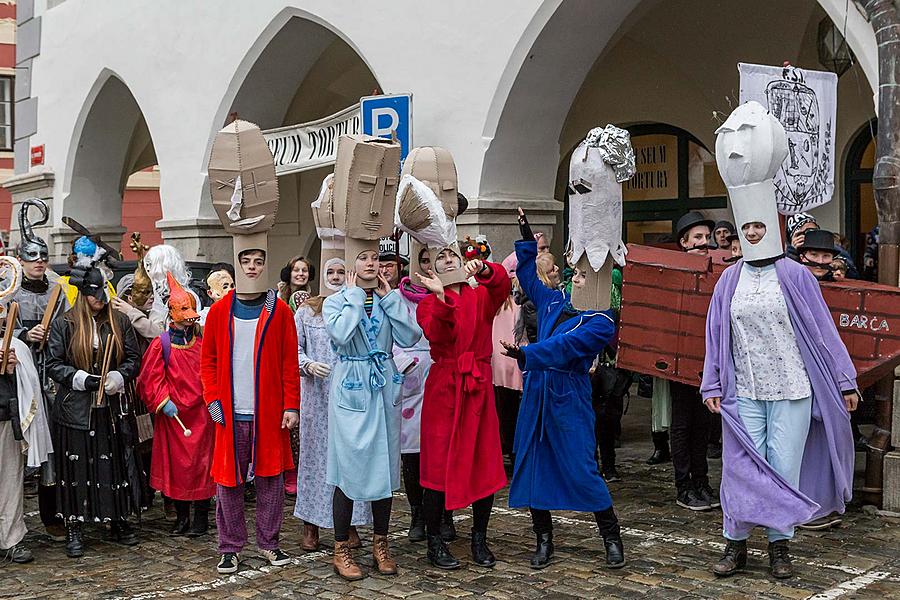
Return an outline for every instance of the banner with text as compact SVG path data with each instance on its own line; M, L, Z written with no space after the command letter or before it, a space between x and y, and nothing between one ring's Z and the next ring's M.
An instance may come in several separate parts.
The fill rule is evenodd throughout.
M316 121L262 131L274 159L276 175L280 176L334 164L336 157L338 137L342 135L350 135L359 134L361 130L359 103L335 114Z

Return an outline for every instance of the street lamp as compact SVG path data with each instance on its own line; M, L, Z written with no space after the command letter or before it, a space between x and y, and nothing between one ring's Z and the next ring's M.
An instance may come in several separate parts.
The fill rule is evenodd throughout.
M839 77L851 67L855 59L844 37L833 21L827 16L819 22L818 30L817 43L818 57L820 64L830 71L835 73Z

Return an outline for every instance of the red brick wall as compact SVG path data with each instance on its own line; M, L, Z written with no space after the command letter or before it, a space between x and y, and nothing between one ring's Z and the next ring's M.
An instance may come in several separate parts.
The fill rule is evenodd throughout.
M142 241L146 245L151 246L162 243L162 234L155 228L155 223L162 218L159 191L155 189L126 189L124 196L122 208L122 224L126 229L121 246L123 258L128 261L136 258L129 247L131 233L135 231L140 232Z

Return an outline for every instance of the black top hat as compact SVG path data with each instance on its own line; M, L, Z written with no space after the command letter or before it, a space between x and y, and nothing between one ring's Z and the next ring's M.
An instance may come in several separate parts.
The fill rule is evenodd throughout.
M87 267L75 266L70 272L70 283L84 295L96 298L100 300L107 300L106 293L106 280L99 268L93 266Z
M685 232L693 227L700 225L706 225L712 234L715 226L715 222L709 219L707 219L700 213L696 211L690 211L681 217L676 224L676 239L680 240Z
M831 252L833 256L838 254L839 252L835 245L834 234L829 231L821 229L807 230L804 235L804 241L796 250L801 253L807 250L821 250Z

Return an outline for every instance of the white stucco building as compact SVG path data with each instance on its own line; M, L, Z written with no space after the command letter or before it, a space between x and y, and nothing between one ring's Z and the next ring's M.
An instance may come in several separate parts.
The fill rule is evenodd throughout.
M181 248L189 258L211 261L229 257L227 242L210 205L206 169L212 138L233 111L265 129L317 119L347 107L374 91L414 94L414 144L446 146L456 158L462 192L470 199L470 211L460 219L462 233L486 232L500 251L507 252L516 236L514 206L526 206L535 225L562 239L564 186L569 152L591 127L613 122L670 149L669 181L655 196L626 202L627 235L632 242L671 228L671 221L690 206L724 218L726 202L710 153L717 124L737 102L738 61L822 69L815 50L819 23L830 18L845 34L858 62L839 79L835 200L817 211L823 225L855 237L875 223L871 193L845 175L865 168L877 75L875 37L860 8L843 0L491 0L356 2L349 0L222 0L215 2L176 0L27 0L18 2L18 75L16 83L16 176L10 185L15 201L36 194L52 199L52 226L48 232L56 257L64 256L72 233L60 221L68 214L114 240L120 239L122 191L130 174L158 164L162 217L156 224L165 240ZM271 246L278 262L294 254L318 255L309 207L328 168L280 177L281 204ZM29 148L44 145L45 165L29 169Z

